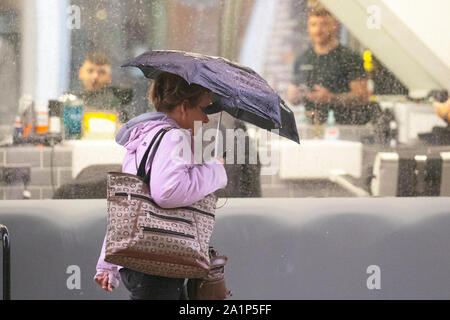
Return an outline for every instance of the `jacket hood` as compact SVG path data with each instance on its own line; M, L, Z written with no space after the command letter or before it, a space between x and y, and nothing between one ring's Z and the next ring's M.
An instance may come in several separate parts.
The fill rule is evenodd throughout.
M123 125L118 131L115 139L117 143L123 146L130 151L135 151L140 144L147 135L149 131L159 126L174 126L180 128L176 121L170 118L166 114L159 112L149 112L140 115L132 119Z

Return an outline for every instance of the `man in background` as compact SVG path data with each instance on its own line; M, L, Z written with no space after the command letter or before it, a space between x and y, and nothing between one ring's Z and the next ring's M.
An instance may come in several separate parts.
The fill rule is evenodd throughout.
M123 123L129 120L129 114L126 106L132 101L132 89L123 89L111 86L112 79L111 64L108 58L105 54L98 52L94 52L88 54L79 70L79 79L83 86L83 91L79 95L84 103L84 107L93 110L114 110L118 113L119 121Z
M320 122L326 121L328 110L333 109L337 124L363 124L369 121L371 116L368 112L367 106L369 101L369 94L367 88L367 82L363 59L357 54L340 44L338 36L338 21L326 9L319 5L311 9L308 20L308 31L313 45L297 58L294 65L294 82L288 87L287 100L293 105L303 102L307 110L313 110L318 113Z
M100 53L91 53L87 55L87 56L79 70L79 78L83 85L85 91L93 92L94 91L98 91L110 85L112 80L111 67L109 60L106 56Z
M112 78L111 65L107 56L101 53L95 52L87 55L79 71L79 79L83 86L83 91L75 94L82 99L84 112L101 112L108 113L113 112L117 113L119 122L124 123L128 121L129 115L127 108L132 99L132 90L119 88L111 86ZM55 192L53 196L54 199L89 199L106 198L106 174L110 171L120 171L122 165L100 164L87 167L82 170L73 181L59 187Z

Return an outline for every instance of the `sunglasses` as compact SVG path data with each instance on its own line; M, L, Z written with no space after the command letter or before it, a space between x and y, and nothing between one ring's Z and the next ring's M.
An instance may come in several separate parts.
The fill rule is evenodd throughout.
M211 96L212 103L209 105L203 108L202 109L203 112L208 115L218 113L224 110L223 109L222 105L219 103L221 97L218 95L214 93L212 93Z

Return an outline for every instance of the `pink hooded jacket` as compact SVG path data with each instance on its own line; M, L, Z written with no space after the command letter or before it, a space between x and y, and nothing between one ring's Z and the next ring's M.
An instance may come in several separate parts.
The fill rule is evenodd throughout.
M176 127L165 134L153 160L150 187L152 197L157 204L164 208L171 208L190 205L211 193L226 186L227 180L225 169L218 159L213 159L207 163L199 164L194 163L192 136L190 130L179 129L179 125L165 114L158 112L151 112L139 116L124 124L117 134L116 142L124 146L127 150L123 161L122 172L136 174L141 160L153 137L163 127ZM119 284L120 276L119 271L122 267L104 261L105 253L105 240L104 240L99 259L96 267L97 275L107 272L109 276L109 281L116 289ZM148 171L150 164L147 160L146 171ZM186 150L188 155L182 153L181 150ZM174 154L174 150L180 150L180 152Z

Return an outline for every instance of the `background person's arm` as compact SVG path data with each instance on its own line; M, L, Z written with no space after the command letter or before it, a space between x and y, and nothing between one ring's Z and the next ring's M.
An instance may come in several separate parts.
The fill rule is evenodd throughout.
M338 107L345 108L360 107L368 104L370 95L367 86L367 75L364 66L364 61L360 55L347 49L343 49L341 58L342 74L349 82L349 87L350 91L345 93L337 94L334 96L331 103Z
M306 70L301 70L300 66L308 62L304 54L298 57L294 63L293 68L293 79L292 83L288 86L286 94L287 102L292 105L296 105L302 102L306 96L306 94L309 90L309 89L306 83L306 79L308 79L308 74Z
M367 89L367 80L363 79L364 80L359 80L353 81L349 84L350 88L350 91L345 93L339 94L335 94L331 92L327 89L321 86L317 85L313 87L312 91L306 94L306 98L311 101L317 104L321 103L325 103L334 105L340 107L352 107L364 105L368 103L369 99L369 95Z
M302 102L306 96L306 95L308 91L305 85L302 88L302 85L298 86L294 84L290 84L288 87L287 92L287 101L292 105L296 105Z
M339 94L335 94L331 102L336 106L347 107L352 107L366 105L369 101L369 93L367 89L367 79L360 79L362 80L356 80L349 83L350 91L345 93Z
M438 102L437 101L433 102L433 106L437 115L447 122L450 122L450 99L446 100L448 101L442 103Z
M290 84L287 89L287 100L291 105L295 105L299 103L300 101L299 89L296 85L292 84Z

